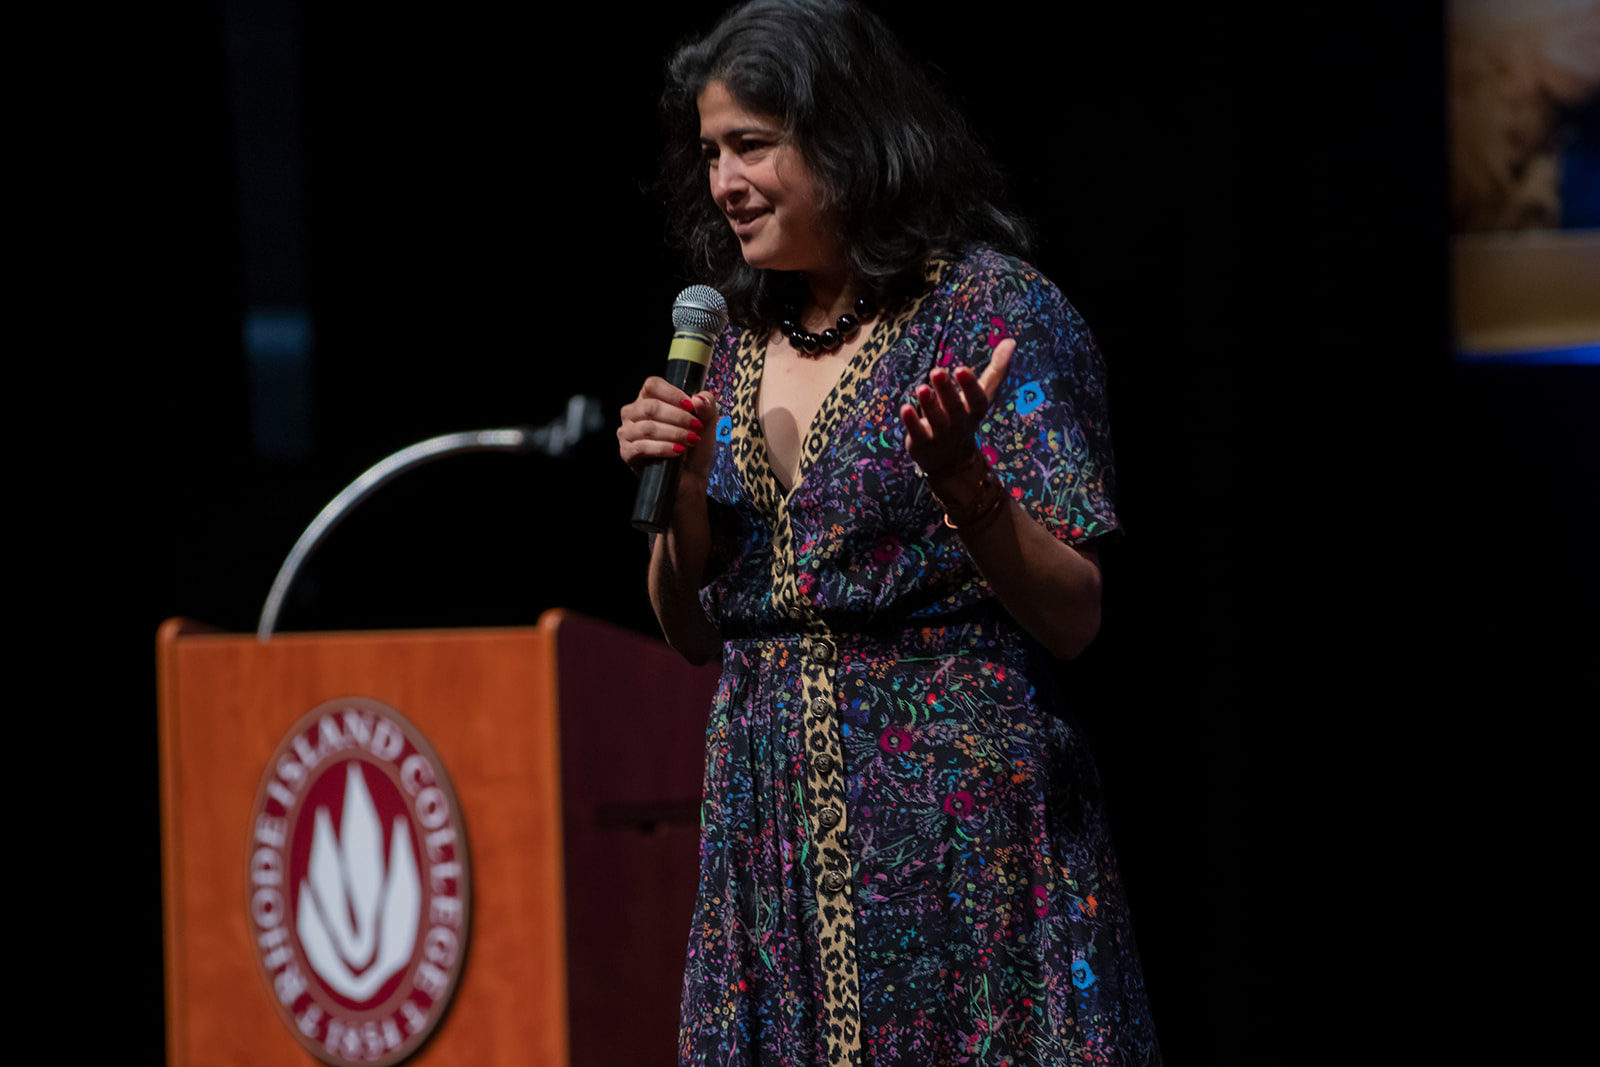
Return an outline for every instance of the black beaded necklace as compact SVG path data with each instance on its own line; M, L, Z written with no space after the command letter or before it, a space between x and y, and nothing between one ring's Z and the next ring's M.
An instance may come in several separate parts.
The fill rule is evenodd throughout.
M800 316L794 306L790 305L780 327L797 354L813 358L836 351L846 342L852 340L863 322L871 321L877 311L871 301L864 297L855 301L854 314L847 312L839 316L835 326L816 333L809 332L800 325Z

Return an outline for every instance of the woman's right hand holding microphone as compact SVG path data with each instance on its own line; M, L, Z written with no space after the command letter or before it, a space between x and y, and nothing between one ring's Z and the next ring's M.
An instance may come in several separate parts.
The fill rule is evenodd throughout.
M717 404L707 391L691 397L659 376L645 381L637 398L621 410L622 422L617 432L621 457L637 475L652 461L682 458L676 502L666 534L653 539L649 580L650 599L667 641L693 663L706 663L720 653L721 637L702 609L698 596L711 546L706 492L716 444Z
M651 376L644 384L637 398L621 410L622 421L617 433L621 458L638 475L651 460L683 458L679 486L680 499L690 492L703 494L707 484L715 443L713 437L718 414L717 404L708 391L691 397L659 376Z

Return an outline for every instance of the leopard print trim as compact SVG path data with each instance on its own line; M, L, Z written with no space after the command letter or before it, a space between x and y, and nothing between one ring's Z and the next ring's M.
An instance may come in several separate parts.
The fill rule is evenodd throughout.
M859 984L855 944L854 880L848 840L846 789L835 679L837 647L825 637L806 640L800 661L806 745L804 795L809 836L815 844L809 869L815 889L818 921L817 935L821 969L823 1038L829 1065L857 1065L860 1054Z
M758 510L775 521L780 508L781 492L769 462L763 430L759 423L757 399L766 349L766 337L756 337L756 331L745 330L734 354L732 407L729 412L730 434L728 445L732 462L747 496Z
M800 666L806 751L803 793L808 836L814 844L807 869L815 888L821 968L823 1037L829 1065L857 1067L861 1056L859 989L855 931L855 887L848 837L847 780L843 764L839 704L835 683L838 653L813 600L799 592L789 500L802 487L806 473L822 454L846 411L850 411L882 355L898 340L921 305L921 297L884 322L858 350L817 413L802 445L794 491L785 495L772 468L759 422L757 398L766 352L766 335L753 342L747 332L737 352L731 432L732 455L745 489L755 507L773 519L772 590L774 607L794 620L796 631L804 636ZM945 263L933 260L927 267L928 293L942 276Z

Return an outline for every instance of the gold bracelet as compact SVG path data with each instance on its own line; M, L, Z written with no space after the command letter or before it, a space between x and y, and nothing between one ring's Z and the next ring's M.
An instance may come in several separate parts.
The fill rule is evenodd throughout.
M944 523L952 529L969 534L987 526L998 514L1005 501L1004 490L997 476L980 453L975 450L973 454L982 465L973 494L963 507L954 508L935 492L934 497L945 513ZM973 463L970 457L940 471L941 477Z

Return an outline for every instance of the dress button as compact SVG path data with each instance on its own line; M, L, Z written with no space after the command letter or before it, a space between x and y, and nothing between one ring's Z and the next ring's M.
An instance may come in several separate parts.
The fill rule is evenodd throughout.
M815 771L820 775L827 775L833 770L834 762L831 756L825 753L817 755L813 758L812 765Z
M810 709L813 715L820 719L826 719L833 713L834 707L833 702L825 699L818 699L811 702Z
M835 651L831 643L822 639L813 639L810 645L810 652L812 657L816 662L825 666L833 662Z
M842 890L845 884L845 879L844 875L836 871L830 871L823 877L823 886L825 890L831 893L836 893Z
M819 815L819 821L823 827L831 829L839 823L841 817L838 810L832 807L829 807L822 810Z

